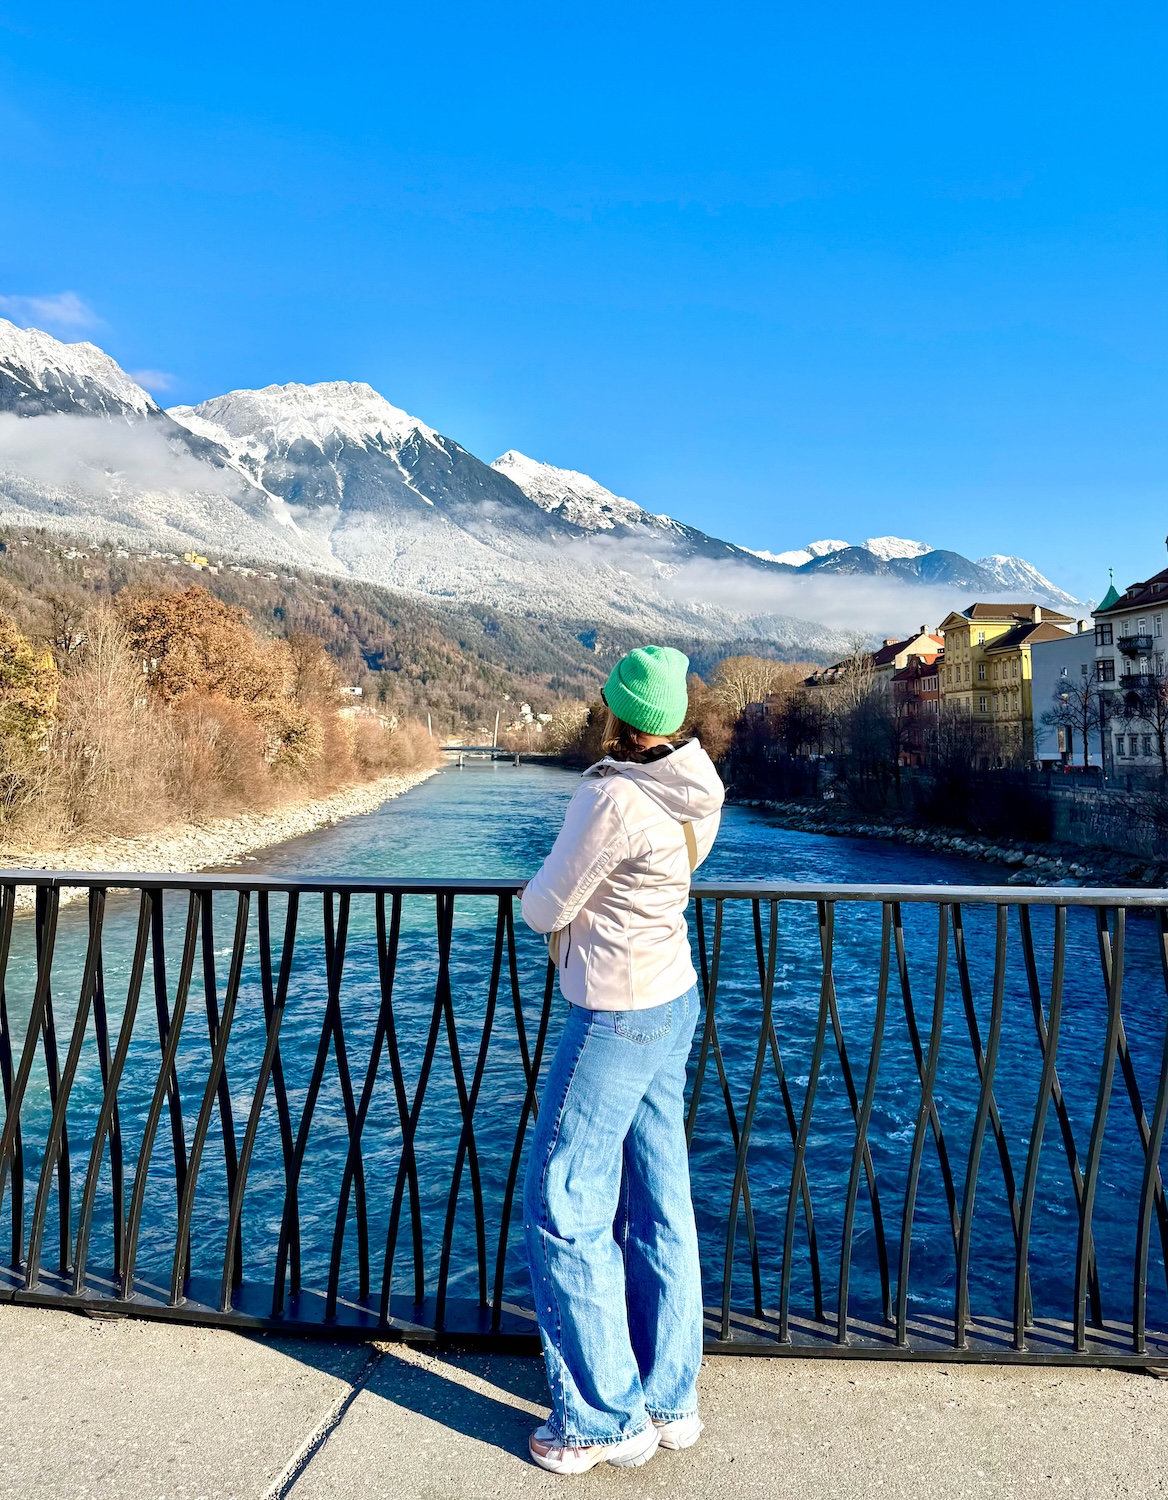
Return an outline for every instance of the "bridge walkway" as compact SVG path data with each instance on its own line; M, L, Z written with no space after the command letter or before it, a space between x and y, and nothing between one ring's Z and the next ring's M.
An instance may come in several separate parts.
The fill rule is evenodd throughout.
M0 1305L0 1401L0 1498L96 1496L108 1500L478 1500L572 1495L732 1500L1029 1500L1041 1497L1168 1496L1168 1380L1103 1369L903 1364L721 1357L707 1363L701 1383L707 1434L690 1453L660 1455L640 1470L601 1469L571 1481L537 1471L524 1457L527 1433L546 1410L541 1365L516 1356L438 1356L410 1350L247 1337L220 1330L81 1316L61 1311Z

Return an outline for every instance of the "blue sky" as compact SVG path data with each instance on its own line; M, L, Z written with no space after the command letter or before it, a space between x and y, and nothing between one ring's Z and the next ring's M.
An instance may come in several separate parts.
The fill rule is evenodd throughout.
M1074 591L1099 596L1111 563L1121 584L1163 567L1168 516L1168 292L1165 110L1168 14L1162 4L1007 3L766 5L401 5L205 4L196 10L0 3L0 297L60 297L52 332L97 341L130 369L159 372L155 393L169 403L272 382L361 378L488 460L509 447L592 474L619 493L746 545L780 550L820 536L908 535L968 553L1020 552Z

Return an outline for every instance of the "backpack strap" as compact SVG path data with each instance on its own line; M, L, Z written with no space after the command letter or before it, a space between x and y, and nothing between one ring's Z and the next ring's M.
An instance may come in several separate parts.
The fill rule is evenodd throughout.
M695 871L699 862L696 836L693 823L687 821L682 824L683 833L688 857L689 867L691 874Z

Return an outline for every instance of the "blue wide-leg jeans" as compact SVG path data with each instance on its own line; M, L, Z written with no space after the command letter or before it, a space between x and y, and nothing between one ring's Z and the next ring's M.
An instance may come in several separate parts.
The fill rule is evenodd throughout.
M684 1127L684 1084L699 1008L697 987L666 1004L636 1011L595 1011L572 1006L548 1076L532 1141L524 1194L526 1243L552 1405L549 1427L567 1447L617 1442L646 1428L651 1419L671 1420L695 1414L703 1337L701 1278Z

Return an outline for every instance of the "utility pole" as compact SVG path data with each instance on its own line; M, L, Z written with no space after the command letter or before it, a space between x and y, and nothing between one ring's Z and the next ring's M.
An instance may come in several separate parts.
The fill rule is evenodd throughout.
M498 743L500 716L500 712L497 708L495 715L493 743L493 748L497 748Z
M431 715L429 711L427 713L427 724L428 734L430 738L433 738Z

